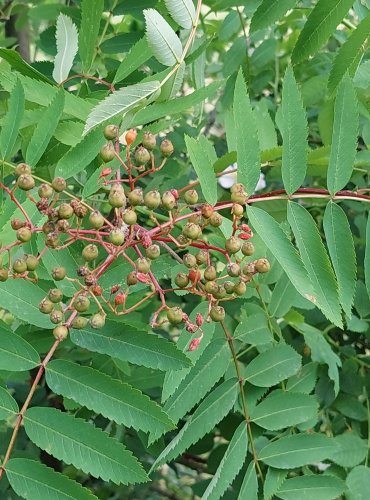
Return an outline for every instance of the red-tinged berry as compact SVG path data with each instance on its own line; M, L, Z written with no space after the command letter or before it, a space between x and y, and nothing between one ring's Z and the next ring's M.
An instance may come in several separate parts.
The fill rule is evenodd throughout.
M96 210L92 212L91 213L89 217L89 222L91 226L95 229L99 229L103 226L105 221L103 215L98 211Z
M117 229L112 229L109 234L109 240L112 244L116 246L120 246L124 243L125 239L125 237L124 233L121 229L115 228Z
M66 339L69 333L69 331L67 327L63 325L59 325L53 329L53 336L54 336L56 340L62 341Z
M249 242L246 242L242 244L241 250L244 256L250 256L254 254L255 250L253 243Z
M136 261L136 267L138 272L146 274L150 271L150 260L146 258L138 258Z
M118 292L121 287L119 284L116 284L112 286L110 290L110 294L113 295Z
M177 286L181 288L185 288L189 283L189 277L187 274L183 273L178 273L175 278L175 283Z
M92 289L92 293L96 296L101 296L103 292L103 288L99 285L97 284L95 285L94 285Z
M197 191L193 189L190 189L184 193L184 198L185 202L189 205L195 205L198 201L199 197Z
M90 307L90 301L87 296L79 295L73 303L73 307L79 312L86 312Z
M104 136L107 140L112 140L116 139L117 135L118 135L119 129L117 125L110 124L105 127L103 132Z
M225 318L225 311L223 307L219 306L213 306L210 311L210 316L213 321L219 322L224 320Z
M163 157L169 157L174 152L174 148L172 143L170 140L166 139L164 139L161 143L160 147L160 151Z
M32 231L27 227L23 227L19 229L18 228L16 235L18 241L23 242L29 242L32 237Z
M27 265L24 259L16 259L13 263L13 270L14 272L19 274L23 273L27 271Z
M194 340L193 338L189 345L188 350L189 352L193 351L197 349L200 343L201 339L201 337L195 339Z
M190 269L188 274L189 278L193 284L199 281L201 277L201 274L199 270L197 269Z
M89 244L83 249L82 254L82 256L85 261L90 262L94 260L98 257L99 253L98 247L94 244Z
M105 164L111 161L115 158L115 152L114 145L110 142L107 143L101 147L100 152L100 156Z
M82 316L77 316L73 319L72 324L72 328L77 329L82 329L86 327L88 323L88 319Z
M167 311L167 318L170 323L175 325L181 323L183 320L183 312L181 308L182 307L174 306L176 307L169 308Z
M150 151L154 149L156 146L156 139L155 135L150 132L147 131L143 133L142 144L144 147Z
M53 310L50 314L50 320L53 324L57 324L62 322L64 318L63 312L59 310Z
M48 184L44 183L40 185L38 191L38 195L43 199L50 199L53 195L54 191L52 187Z
M149 259L153 260L157 259L160 255L160 249L159 245L155 244L151 244L145 251L146 255Z
M51 273L53 280L58 281L59 281L63 280L66 276L66 270L65 268L61 266L58 266L53 268Z
M136 149L134 154L135 162L140 165L143 165L150 161L151 157L150 153L146 148L142 146L138 146Z
M17 184L19 188L25 191L28 191L34 188L35 184L35 181L31 174L23 174L18 177Z
M127 131L125 135L125 141L128 146L129 146L136 140L137 136L137 132L135 129L131 129Z
M213 281L215 280L217 276L217 272L215 267L212 265L209 266L208 265L204 271L204 279L208 281Z
M26 226L26 222L21 220L22 219L17 218L13 218L12 220L11 218L11 226L13 230L18 230Z
M84 279L84 281L85 285L89 287L95 285L96 283L96 277L93 273L89 273L91 274L86 275Z
M158 208L161 202L161 197L159 191L155 190L154 190L147 192L144 196L144 203L146 207L152 210Z
M266 258L262 258L260 259L259 259L254 262L255 268L258 273L267 273L270 269L270 263Z
M222 216L217 212L215 212L210 216L209 221L210 225L214 227L219 227L222 223Z
M141 188L136 188L134 189L128 193L127 197L129 202L131 206L135 206L142 205L144 204L144 200L143 191Z
M39 304L39 309L41 313L45 314L49 314L53 311L54 305L52 301L49 298L45 297Z
M19 163L15 169L14 173L16 177L20 177L22 175L27 174L25 175L31 174L31 168L28 164L24 163Z
M136 285L138 282L138 280L137 275L135 271L131 271L127 276L126 278L126 282L128 286Z
M63 297L63 293L60 289L56 288L53 288L49 290L48 295L49 300L53 303L57 303L61 302Z
M126 295L122 292L121 292L117 294L114 299L114 304L117 305L122 305L124 304L126 299Z
M64 191L66 188L66 182L64 178L62 177L55 177L52 181L51 185L54 190L59 193L60 192Z
M172 210L176 205L176 199L171 190L164 192L162 196L162 204L164 209L168 211Z
M100 329L104 327L105 323L105 315L104 317L101 313L97 313L92 316L89 321L90 326L95 329Z
M197 326L200 327L203 325L204 321L204 320L203 316L199 313L198 314L197 312L195 321Z
M230 254L234 254L238 252L241 248L241 242L237 237L233 236L229 238L228 238L225 243L225 247L226 251Z

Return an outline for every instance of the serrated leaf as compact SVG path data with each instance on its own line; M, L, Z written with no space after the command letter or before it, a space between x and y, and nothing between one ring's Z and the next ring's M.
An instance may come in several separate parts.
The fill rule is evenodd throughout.
M23 338L12 332L1 328L0 333L1 340L0 343L0 370L20 371L24 371L32 369L39 365L40 359L36 350L27 342Z
M63 14L59 14L56 25L56 36L57 54L54 61L53 77L56 82L60 83L67 79L73 64L73 62L78 50L78 34L76 26L69 17Z
M288 202L288 220L294 234L297 245L314 291L315 300L313 300L327 318L337 326L342 327L341 311L340 307L336 280L327 254L323 244L317 227L310 213L302 206L293 202Z
M288 473L286 470L277 469L275 468L269 467L267 473L265 477L264 485L263 486L264 500L271 500L285 480Z
M237 500L243 500L247 498L250 500L258 500L258 480L255 468L255 464L252 459L248 467L244 477L243 482L241 486Z
M370 485L370 471L369 467L361 465L353 469L347 476L346 483L348 490L346 493L346 497L350 500L366 500L367 491L369 491Z
M36 165L45 151L51 138L55 131L64 108L64 90L60 89L44 112L34 131L27 148L26 155L26 161L29 165L34 166Z
M242 70L240 70L236 79L233 104L234 120L237 125L235 128L236 138L238 171L237 169L238 182L242 183L249 194L253 193L260 177L260 153L257 126L250 102L247 87L243 75Z
M0 57L6 61L11 65L12 70L19 72L22 75L44 82L48 83L53 85L53 82L43 74L37 70L32 66L26 62L16 50L12 49L4 48L0 48Z
M97 500L97 497L88 490L66 476L36 461L22 458L13 458L8 461L6 468L6 474L10 484L16 494L28 500L39 500L43 499L54 500Z
M294 76L291 66L288 66L283 82L282 101L282 129L283 145L282 168L282 178L285 189L288 194L294 193L302 184L306 175L308 146L307 142L308 130L306 114L299 89Z
M262 313L257 313L249 316L244 315L241 319L234 332L234 338L243 341L243 343L246 343L254 345L259 345L266 344L272 341L273 338L268 326L268 321L266 315Z
M246 422L244 420L235 431L223 457L213 477L202 497L203 500L217 500L221 498L228 487L232 482L244 464L248 450L248 438Z
M186 450L193 444L206 434L213 429L215 425L227 415L235 403L237 396L237 387L238 383L236 378L231 378L226 381L209 394L199 406L193 414L187 421L185 425L176 436L160 454L152 466L151 471L155 470L162 465L171 461Z
M367 219L366 234L365 256L364 259L364 267L365 281L367 292L370 298L370 217L369 215Z
M186 29L190 29L192 27L195 20L195 9L192 0L165 0L165 5L171 16L175 21L178 25Z
M85 167L91 163L98 154L102 146L106 141L102 132L101 126L96 129L91 131L84 137L61 158L57 164L55 174L62 176L67 179L75 175L84 170Z
M6 389L0 386L0 420L6 420L8 417L13 416L19 412L19 409L17 403L14 399L9 393ZM3 355L2 346L0 346L0 350L1 356ZM0 368L2 363L2 359L0 362Z
M364 52L366 44L365 43L370 33L370 15L367 15L356 28L352 32L348 39L340 47L336 54L329 77L328 88L329 93L333 93L347 72L352 76L354 75L358 66L361 57Z
M95 412L100 413L111 420L129 427L147 432L157 428L164 432L174 427L170 419L162 410L160 406L138 390L129 385L91 368L62 360L55 360L47 365L46 374L46 380L49 387L56 393L73 400Z
M74 343L91 351L109 355L138 365L161 370L178 369L191 366L191 362L186 355L176 348L175 344L155 334L130 329L125 325L120 325L109 321L102 330L95 330L91 328L71 331L71 339Z
M348 75L347 75L339 86L335 103L334 114L334 120L331 151L327 175L327 183L329 192L333 195L338 191L344 188L350 179L352 174L356 153L359 122L359 116L357 99L355 90L352 82Z
M353 4L353 0L319 0L311 12L297 41L292 54L292 60L294 64L298 63L315 54L329 38Z
M8 103L8 110L4 118L3 124L1 128L0 137L0 149L3 160L9 159L15 145L24 111L25 101L24 91L21 82L17 79L14 87L11 93Z
M89 73L96 48L100 25L104 8L104 0L83 0L81 3L81 24L78 38L79 46L79 52L83 67L85 73Z
M249 220L260 237L282 267L293 285L302 296L309 299L313 293L312 285L309 282L307 272L304 267L300 257L293 245L281 227L274 218L261 209L254 207L248 207L247 212Z
M299 369L301 365L301 357L291 346L284 344L280 344L257 355L247 366L244 373L245 380L254 385L261 387L270 387L295 374Z
M281 438L277 441L271 442L261 449L258 455L258 459L271 466L282 469L288 469L319 462L330 457L335 447L333 439L327 437L316 433L298 434Z
M368 450L366 441L353 432L347 432L337 436L334 439L336 447L331 456L331 460L342 467L351 468L356 466L365 460Z
M251 30L252 32L272 26L275 22L279 20L288 10L293 8L299 0L263 0L253 15L251 23Z
M155 58L162 64L166 66L172 66L181 61L182 49L182 44L175 32L163 17L154 9L146 9L143 11L146 25L146 35L149 46Z
M142 38L135 44L132 47L124 59L120 64L117 70L114 78L113 83L119 82L123 80L142 65L151 57L151 52L148 45L146 38Z
M316 417L318 409L318 404L315 396L291 392L274 391L267 396L263 401L253 408L250 417L253 422L267 430L277 430L296 425L307 421Z
M183 61L177 68L175 72L167 82L163 85L161 89L161 93L158 99L158 102L174 99L181 88L184 78L186 65Z
M217 159L217 156L213 146L204 135L201 135L198 140L185 135L185 142L190 159L198 177L204 198L209 204L214 205L217 200L217 180L214 172L213 165Z
M342 208L331 200L327 205L324 215L323 224L326 241L338 284L339 299L344 311L348 317L351 317L356 285L356 276L357 272L355 248L351 229L346 215Z
M313 391L316 382L317 376L317 364L313 362L305 364L298 373L292 377L289 378L286 385L286 390L288 391L308 394Z
M141 103L147 98L156 92L160 87L160 82L155 81L145 83L141 83L123 88L111 94L102 101L92 110L87 119L84 131L86 135L91 129L104 122L118 115L126 113Z
M57 458L80 469L94 477L101 478L105 481L111 481L117 484L124 484L145 482L148 478L140 463L122 444L98 428L83 420L61 412L53 408L42 407L32 407L26 411L23 422L28 437L38 446Z
M343 480L337 477L332 476L328 475L310 475L294 477L286 480L276 494L278 498L285 500L295 500L298 498L304 498L308 500L333 500L338 498L343 492L345 488L345 484Z

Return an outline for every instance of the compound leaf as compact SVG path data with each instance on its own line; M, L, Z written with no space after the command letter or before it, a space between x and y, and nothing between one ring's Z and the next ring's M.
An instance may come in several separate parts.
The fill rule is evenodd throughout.
M89 72L94 56L101 21L104 8L104 0L83 0L81 3L81 22L78 40L79 44L79 52L85 73Z
M251 25L251 32L266 28L272 25L282 17L288 10L293 8L297 4L298 0L263 0L255 12L252 18Z
M195 9L192 0L165 0L165 4L171 16L176 22L180 26L186 29L190 29L195 21Z
M339 498L345 489L345 484L343 480L337 477L326 475L307 475L286 479L276 494L278 498L285 500L295 500L298 498L303 498L319 500L333 500Z
M76 26L69 17L63 14L59 14L56 25L56 34L57 54L54 61L53 77L56 82L60 83L66 80L72 67L74 59L78 50L78 35Z
M0 386L0 420L6 420L9 416L13 416L19 412L17 403L14 399L5 388ZM1 352L1 347L0 350Z
M146 35L149 46L155 58L162 64L166 66L172 66L180 61L182 53L182 44L175 32L163 17L154 9L145 9L144 13L146 25Z
M19 128L24 112L25 99L24 92L21 82L17 79L14 87L12 90L8 104L8 110L4 118L3 125L0 134L0 150L3 159L9 159L14 147L18 134Z

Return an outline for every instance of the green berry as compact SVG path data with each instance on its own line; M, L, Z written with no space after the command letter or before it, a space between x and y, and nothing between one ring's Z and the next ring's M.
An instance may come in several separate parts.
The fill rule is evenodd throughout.
M14 173L16 177L20 177L22 175L27 174L31 174L31 167L25 163L19 163L15 169Z
M104 218L102 214L98 211L92 211L89 217L89 222L91 226L95 229L100 229L104 224Z
M26 226L26 222L18 218L13 218L15 219L11 219L11 225L12 229L17 230Z
M197 264L197 260L195 256L189 253L186 253L183 258L183 262L187 268L194 268Z
M221 285L217 288L219 289L213 294L215 298L220 299L221 299L225 298L227 294L226 290L223 285Z
M245 294L247 289L246 284L242 281L238 281L234 286L234 293L239 296L241 296Z
M53 303L60 303L63 297L63 293L60 289L56 288L53 288L49 290L48 295L49 300Z
M71 218L74 214L74 210L72 206L70 204L66 203L61 203L59 207L58 208L58 218L63 219L67 219Z
M63 233L65 233L70 229L70 225L68 221L64 219L61 219L57 221L56 226L57 230Z
M137 271L142 273L147 274L150 270L150 260L146 258L138 258L136 261L136 265Z
M146 254L146 255L149 259L153 260L157 259L160 255L160 247L156 244L152 244L145 250Z
M201 212L202 216L206 219L209 219L212 215L214 213L214 209L211 205L207 204L206 204L202 206Z
M216 294L219 289L219 285L214 281L207 281L204 286L205 289L207 293L212 294Z
M199 250L199 251L196 255L196 260L199 265L206 264L208 261L208 252L204 250Z
M88 323L88 319L82 316L77 316L73 319L72 324L72 328L79 329L85 328L86 327Z
M111 124L110 124L105 127L103 132L104 136L107 140L112 140L116 139L119 130L118 126Z
M210 281L211 281L215 280L217 276L217 272L215 267L212 265L208 266L207 266L204 272L204 276L205 280Z
M244 256L250 256L254 254L255 250L254 245L250 242L244 242L242 245L241 250Z
M18 228L16 235L17 239L22 242L29 242L32 237L32 231L27 227L23 227L19 229Z
M239 264L235 263L229 263L227 266L227 271L230 277L236 277L240 275L241 273L241 269Z
M49 248L54 248L58 247L59 243L59 236L57 232L50 232L52 233L48 233L45 237L45 242L46 246L51 247Z
M108 200L109 204L114 208L120 208L125 206L126 204L126 197L124 191L124 190L121 184L113 184L111 188L109 193Z
M244 213L244 209L243 206L235 202L232 208L232 214L236 216L237 217L242 217Z
M236 183L232 185L230 191L232 192L230 193L243 192L244 194L245 190L245 186L241 183Z
M243 267L242 271L244 275L248 276L252 275L256 273L255 262L251 262L249 263Z
M135 225L137 222L137 216L136 212L132 209L127 209L124 214L123 216L123 220L126 224L131 225Z
M136 188L131 191L130 191L127 196L130 204L132 206L144 205L144 201L143 192L141 188Z
M49 314L53 311L54 305L52 301L49 298L45 297L39 304L39 310L44 314Z
M66 188L66 182L64 178L60 177L57 177L53 179L51 184L53 189L58 193L64 191Z
M163 193L162 198L162 204L164 209L168 211L172 210L176 205L176 199L172 192L171 191L167 191Z
M184 226L182 230L182 233L188 238L192 240L196 240L201 236L202 232L201 227L197 224L191 222L187 222Z
M213 321L219 322L224 320L225 316L225 311L223 307L219 306L213 306L210 311L210 316Z
M105 318L102 314L98 313L96 314L95 314L90 318L89 323L92 328L97 329L103 328L105 324Z
M50 199L53 195L54 191L52 187L48 184L44 183L39 186L38 193L40 197L41 198Z
M47 234L55 231L56 227L55 223L51 221L48 221L43 224L42 229L45 235L46 234Z
M218 212L214 212L209 218L209 222L211 226L215 227L219 227L222 223L222 217Z
M270 269L270 263L266 258L263 258L256 260L255 263L254 263L256 271L259 273L267 273Z
M73 206L73 209L76 216L81 219L85 217L87 215L88 209L88 208L81 203L75 202L76 203L71 202L71 206Z
M146 148L142 146L138 146L135 151L134 156L136 163L140 165L143 165L150 161L151 157L150 153Z
M229 238L228 238L225 243L225 247L226 251L230 254L234 254L238 252L241 248L241 242L237 237L233 236Z
M23 174L18 177L17 184L19 188L25 191L28 191L34 188L35 184L35 181L31 174Z
M0 269L0 282L5 282L8 278L8 271L5 269Z
M114 145L110 142L109 142L102 146L100 150L100 155L104 163L107 163L111 161L115 158L115 152Z
M83 249L82 254L82 256L85 261L90 262L94 260L98 257L99 253L98 247L94 244L89 244Z
M154 190L147 192L144 196L144 203L146 207L152 210L158 208L161 202L161 197L159 191L155 190Z
M36 256L32 255L28 255L27 254L25 262L26 260L27 270L30 271L35 271L39 264L39 261Z
M65 268L61 266L57 266L52 269L51 274L52 278L56 281L60 281L64 279L66 275L66 270Z
M160 150L163 157L168 157L173 154L174 149L173 145L171 141L167 139L164 139L161 144L160 146Z
M116 246L120 246L124 243L125 239L125 237L124 232L120 229L116 228L116 229L111 230L109 234L109 240L112 244Z
M232 294L234 291L234 283L231 281L225 281L223 284L224 287L227 293L228 294Z
M137 276L135 271L132 271L127 275L126 282L128 286L136 285L138 282Z
M63 312L59 310L53 310L50 314L50 320L53 324L57 324L62 322L64 317Z
M184 195L185 202L189 205L195 205L198 201L199 198L198 195L197 191L193 189L186 191Z
M57 340L62 341L68 336L69 331L67 327L63 325L59 325L53 329L53 335Z
M183 273L178 273L175 278L175 283L178 287L183 288L185 288L189 283L189 278L187 274Z
M27 271L27 266L26 262L22 259L16 259L13 263L13 271L16 273L23 273Z
M152 150L156 147L156 139L155 135L150 132L147 131L143 133L142 144L146 149L151 151Z
M73 303L73 307L79 312L86 312L90 307L90 301L87 296L79 295Z
M167 311L167 317L168 321L172 324L178 324L182 322L183 320L183 312L181 308L182 307L175 306L177 307L169 308Z

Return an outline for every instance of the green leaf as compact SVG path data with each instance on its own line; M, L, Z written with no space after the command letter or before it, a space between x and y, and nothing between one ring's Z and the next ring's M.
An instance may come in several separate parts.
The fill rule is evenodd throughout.
M27 410L24 417L25 430L29 438L38 446L60 460L72 465L95 477L118 484L138 483L145 482L148 478L140 463L120 442L112 438L106 433L81 419L59 411L53 408L41 407L32 407Z
M91 129L102 123L107 121L118 115L122 115L140 104L147 98L156 92L160 87L160 82L155 81L145 83L141 83L123 88L111 94L93 108L87 119L84 131L84 135Z
M195 9L192 0L165 0L165 5L171 16L176 22L180 26L186 29L190 29L193 25L195 18Z
M366 234L366 244L365 249L364 268L365 280L366 288L369 296L370 298L370 217L369 215L367 219Z
M180 61L182 53L182 44L175 32L163 17L154 9L145 9L144 14L146 26L146 35L149 46L155 58L162 64L166 66L172 66Z
M235 431L233 436L219 465L216 472L213 477L202 497L202 500L212 499L217 500L221 498L244 464L248 450L248 438L246 422L244 420Z
M9 393L6 389L0 386L0 420L6 420L8 417L13 416L19 412L19 409L17 404L13 397ZM2 364L2 360L0 360L0 367ZM2 347L0 347L0 352L2 352Z
M0 307L7 310L20 320L32 325L47 329L51 329L50 318L40 313L38 307L38 303L45 297L46 293L37 285L26 280L8 279L5 283L1 283L0 303Z
M347 72L352 76L355 74L357 68L366 46L366 41L370 32L370 15L367 15L356 28L352 32L348 39L340 47L336 54L329 77L328 88L329 93L333 93Z
M175 370L191 366L191 362L186 355L176 348L175 344L155 334L130 329L125 325L121 325L111 322L106 324L104 328L100 330L96 330L89 328L71 331L71 339L74 343L91 351L109 355L138 365L161 370L175 369Z
M341 311L340 307L336 280L327 254L323 244L317 227L310 213L302 206L293 202L288 202L288 220L294 234L297 245L314 291L314 297L313 301L320 309L328 319L338 326L342 327Z
M63 474L57 472L43 464L35 461L21 458L13 458L7 463L6 470L6 474L10 484L16 494L28 500L39 500L43 499L54 500L93 500L98 498L85 488L78 483L70 479Z
M314 389L317 377L317 364L313 362L305 364L298 373L292 377L289 378L286 385L286 390L293 392L309 394Z
M183 83L185 73L186 65L183 61L177 68L173 75L169 78L162 87L160 96L158 98L158 102L171 100L175 98L177 94L180 90Z
M353 0L319 0L311 12L297 41L292 54L292 60L294 64L301 62L316 53L328 39L335 30L353 4Z
M32 346L22 338L14 333L5 329L1 329L0 333L1 337L0 348L0 370L21 371L26 371L34 368L40 364L40 359L38 354Z
M69 17L63 14L59 14L56 25L56 36L57 54L54 61L53 77L56 82L60 83L67 79L73 64L73 62L78 50L78 34L76 26Z
M135 44L134 44L129 52L120 64L116 72L113 82L114 83L120 82L145 63L151 56L151 54L146 38L142 38Z
M247 212L249 220L260 237L282 267L293 285L302 296L308 299L312 296L313 292L312 286L309 282L307 273L305 269L298 253L284 231L274 218L261 209L254 207L248 207Z
M335 445L333 439L320 434L311 433L309 434L298 434L281 438L277 441L271 442L261 449L258 454L258 458L268 465L282 469L287 469L299 467L321 461L330 457Z
M370 469L366 466L361 465L353 469L348 475L346 479L346 483L348 490L346 493L346 497L350 500L366 500L367 494L369 490L370 486Z
M55 360L47 365L46 374L46 380L49 387L56 393L73 400L86 407L120 424L147 432L157 428L163 432L174 427L170 419L162 410L160 406L138 390L129 385L91 368L62 360Z
M348 75L347 75L339 86L334 109L334 120L331 151L327 175L327 183L329 192L333 195L338 191L344 188L350 179L352 174L356 154L358 130L359 126L359 116L357 99L355 90L352 82Z
M255 464L253 460L250 462L242 483L237 500L243 500L247 498L250 500L258 500L258 480L255 468Z
M44 75L38 71L32 66L25 61L15 49L0 48L0 57L9 63L14 71L18 71L20 74L31 78L37 80L51 84L54 83Z
M204 135L201 135L198 140L185 135L185 142L191 162L197 174L204 197L209 204L214 205L217 201L217 180L214 172L213 165L217 159L217 157L213 146Z
M351 229L346 215L342 208L331 200L327 205L324 215L323 224L327 245L337 280L338 284L339 299L344 311L348 317L351 317L356 285L356 276L357 272L355 248Z
M288 473L286 470L277 469L269 467L266 475L263 487L264 500L271 500L285 480Z
M279 344L274 347L259 354L247 365L244 375L245 380L259 387L270 387L295 374L299 369L301 365L301 357L291 346L284 344Z
M4 119L0 134L0 150L3 159L10 159L18 134L20 125L24 112L25 100L24 91L21 83L17 78L15 86L12 91L8 104L8 110L4 118Z
M235 402L237 397L237 387L238 383L236 378L230 378L210 393L199 406L180 431L157 458L152 467L150 472L156 469L165 463L171 461L181 454L200 439L208 432L229 413Z
M259 404L251 411L250 417L252 421L264 429L273 430L277 430L296 425L317 417L318 405L316 398L306 394L283 392L278 390L271 393Z
M97 129L93 130L85 136L60 159L56 167L55 175L60 175L68 179L73 176L84 170L86 166L90 164L98 154L102 146L106 142L100 126Z
M100 25L104 8L104 0L83 0L81 3L81 22L78 40L79 44L79 53L82 63L84 72L89 73L94 57L98 41L98 37Z
M243 76L242 70L240 70L237 77L235 86L233 106L235 123L239 125L235 127L237 148L238 182L244 184L247 193L253 193L260 177L260 153L257 127L254 115L251 106L246 85Z
M338 498L343 492L345 488L345 482L337 477L326 475L307 475L290 478L286 480L276 494L278 498L286 500L295 500L298 498L304 498L307 500L333 500Z
M234 338L243 341L243 343L246 343L254 345L261 345L269 343L273 340L272 334L268 326L268 321L266 315L262 313L258 313L249 316L243 315L234 332Z
M366 441L353 432L346 432L346 433L339 435L334 438L336 448L333 452L330 458L331 460L342 467L349 468L355 467L365 460L368 452L367 443Z
M293 193L302 185L306 174L308 146L307 141L308 130L306 114L302 101L301 95L292 70L291 66L288 66L283 82L282 101L282 129L283 145L282 168L282 177L285 189L289 195Z
M267 28L272 25L282 17L289 10L295 7L298 0L263 0L261 4L259 5L252 18L251 25L251 32Z
M26 161L29 165L34 166L36 165L45 151L50 140L54 133L64 109L64 90L60 89L44 112L41 119L38 123L35 129L27 148L26 155Z

